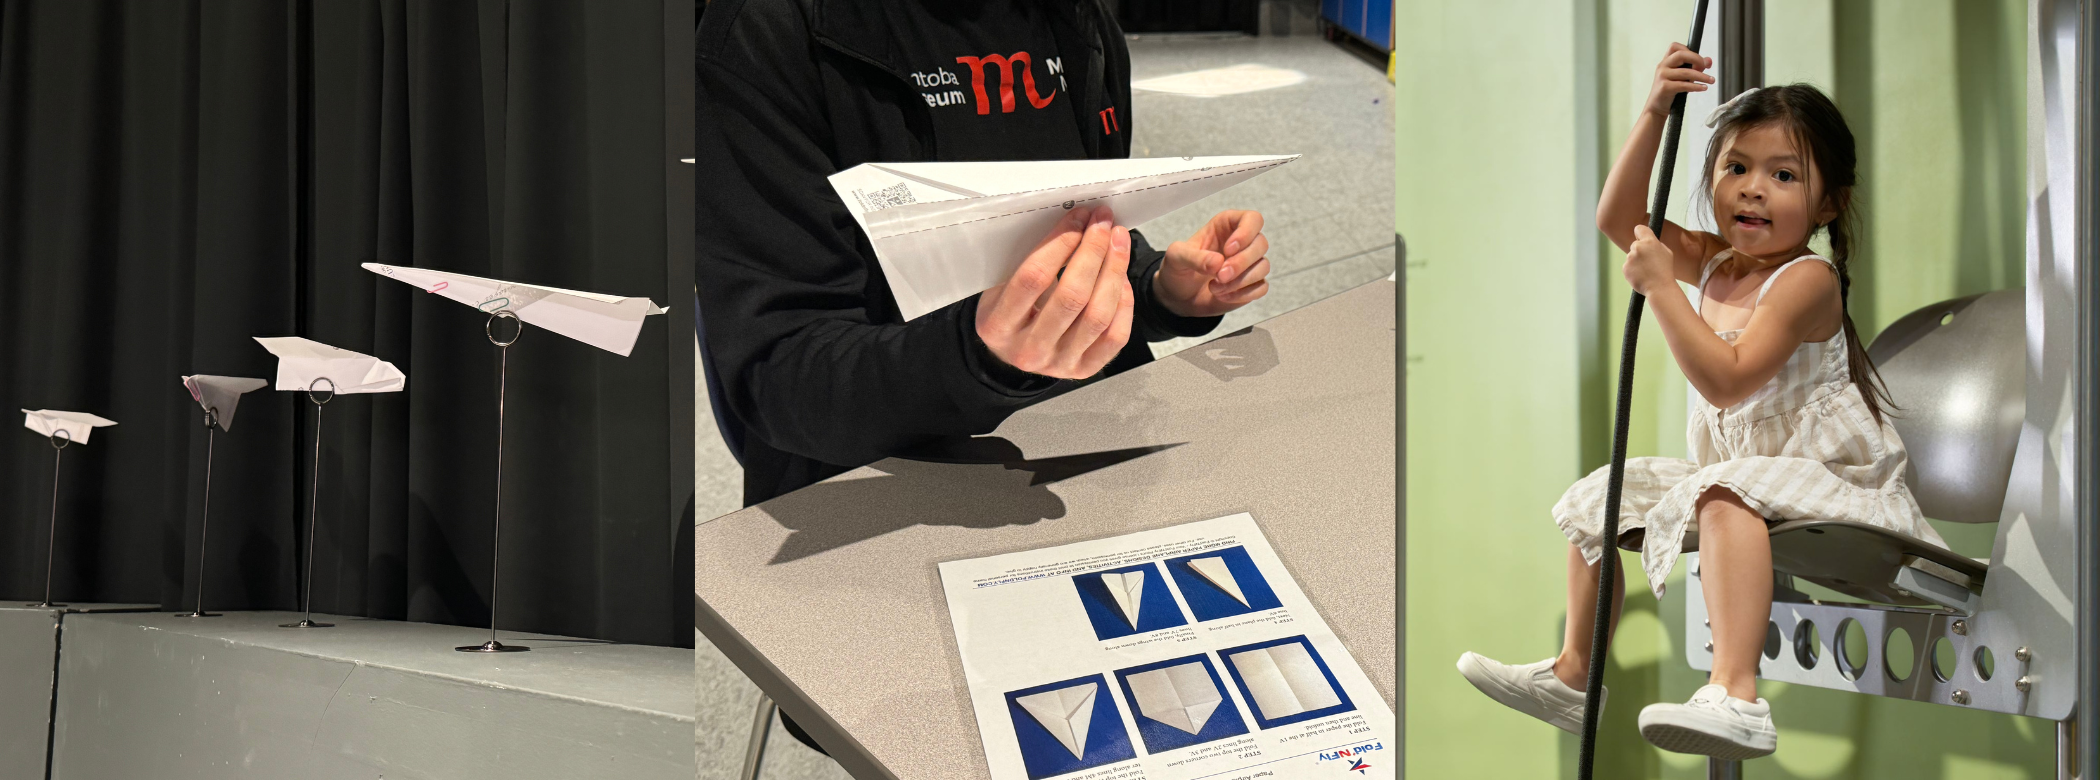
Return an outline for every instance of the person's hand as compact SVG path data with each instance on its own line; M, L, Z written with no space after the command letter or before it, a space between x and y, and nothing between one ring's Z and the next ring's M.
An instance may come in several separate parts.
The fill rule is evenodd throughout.
M1703 57L1680 43L1672 43L1669 50L1656 67L1656 76L1643 110L1667 118L1673 100L1679 93L1700 92L1709 89L1708 85L1716 82L1715 78L1703 72L1713 66L1711 58Z
M1128 276L1130 244L1129 229L1115 226L1109 208L1073 208L1006 281L982 293L974 322L978 335L998 360L1026 372L1063 379L1083 379L1098 373L1124 347L1130 336L1135 301Z
M1674 253L1643 224L1635 226L1635 239L1630 247L1622 271L1631 288L1645 296L1652 295L1652 290L1661 289L1674 281Z
M1185 317L1206 317L1224 314L1262 297L1268 289L1266 278L1272 265L1265 258L1269 243L1261 233L1264 218L1253 210L1228 210L1216 215L1189 239L1169 245L1153 283L1154 295L1169 312Z

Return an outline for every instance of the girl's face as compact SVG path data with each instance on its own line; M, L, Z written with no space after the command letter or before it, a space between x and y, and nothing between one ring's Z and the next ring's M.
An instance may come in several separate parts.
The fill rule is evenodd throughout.
M1815 228L1836 217L1836 212L1822 192L1821 175L1781 125L1770 123L1739 131L1726 144L1717 158L1712 199L1720 235L1738 252L1762 259L1795 254L1805 247Z

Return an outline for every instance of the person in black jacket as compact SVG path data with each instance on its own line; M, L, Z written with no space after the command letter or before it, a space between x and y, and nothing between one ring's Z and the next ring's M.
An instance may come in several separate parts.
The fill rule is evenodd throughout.
M1082 383L1150 361L1148 342L1209 333L1225 313L1265 295L1269 268L1260 214L1250 211L1221 212L1190 238L1157 251L1137 232L1114 226L1106 209L1075 208L1006 284L905 323L866 238L828 184L827 176L865 162L1128 158L1131 118L1127 47L1115 21L1098 0L716 0L706 7L696 35L696 281L706 361L718 384L715 401L741 435L730 443L743 467L745 505L761 502L934 438L987 433L1013 411ZM790 721L795 737L816 746Z
M864 162L1127 158L1130 121L1127 48L1112 17L1094 0L716 0L706 9L696 39L696 280L711 367L720 375L726 409L744 431L737 454L744 467L746 505L794 490L933 437L987 433L1014 410L1096 376L1111 375L1150 360L1146 342L1209 333L1224 313L1263 296L1269 266L1258 212L1224 211L1188 240L1155 251L1139 233L1113 227L1107 210L1075 209L1009 283L905 324L867 241L825 178ZM1077 348L1045 349L1045 345L1078 343L1089 327L1102 332ZM1008 287L1031 293L995 306ZM1062 294L1074 308L1051 304Z

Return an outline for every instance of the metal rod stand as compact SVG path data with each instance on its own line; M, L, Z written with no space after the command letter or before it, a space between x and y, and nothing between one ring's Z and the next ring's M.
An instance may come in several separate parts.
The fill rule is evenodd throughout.
M1708 757L1707 776L1708 780L1742 780L1743 776L1741 762Z
M311 597L314 585L312 577L315 543L315 532L317 528L318 484L321 468L321 439L323 406L336 395L336 384L330 379L324 377L314 380L306 391L309 399L316 407L315 454L312 464L313 476L310 494L310 515L303 606L306 618L295 623L279 624L286 628L332 628L334 624L312 621ZM317 398L315 394L316 386L326 381L329 385L327 398Z
M58 482L62 460L62 451L71 441L69 432L60 428L50 435L50 441L55 450L51 509L47 547L46 584L43 602L26 605L37 608L53 608L67 605L51 602L52 575L55 552L55 535L58 495Z
M455 647L456 651L492 653L529 651L530 647L519 645L504 645L497 640L496 627L500 590L500 557L501 489L503 454L503 429L505 406L507 367L507 348L522 335L523 325L509 309L500 309L491 313L485 327L485 333L492 344L499 348L498 412L495 493L495 510L493 515L494 535L492 548L491 606L489 640L482 644ZM509 340L500 340L492 334L498 319L510 319L517 328Z
M777 705L769 696L761 693L754 717L743 768L739 776L740 780L757 780L762 766L763 757Z
M191 613L183 613L182 617L214 617L220 614L204 612L204 595L206 579L206 558L208 551L208 530L209 500L216 430L218 425L218 413L215 407L205 409L204 424L208 436L206 478L204 482L202 516L200 532L200 546L197 603L196 610Z

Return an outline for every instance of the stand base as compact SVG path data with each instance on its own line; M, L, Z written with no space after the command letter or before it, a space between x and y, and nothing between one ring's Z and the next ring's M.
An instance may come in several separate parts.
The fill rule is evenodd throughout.
M454 647L456 651L465 652L497 653L530 651L530 647L515 645L505 645L493 639L480 645Z
M55 608L68 606L67 604L59 603L43 602L41 603L32 603L23 605L30 608Z
M314 622L310 619L306 619L295 623L280 624L279 627L288 628L322 628L333 627L334 624Z
M224 616L220 613L210 613L198 611L190 613L178 613L178 617L198 618L199 617L215 617Z

